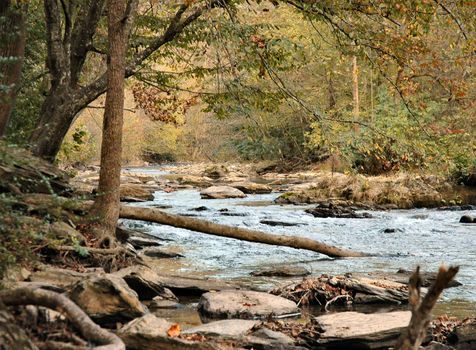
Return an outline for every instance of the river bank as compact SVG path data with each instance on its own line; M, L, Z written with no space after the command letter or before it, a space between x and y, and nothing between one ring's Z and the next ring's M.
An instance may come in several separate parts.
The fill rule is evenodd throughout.
M119 235L125 243L125 248L140 264L114 259L115 263L100 263L92 250L86 259L80 246L72 251L62 252L54 259L17 274L10 274L11 287L29 285L65 293L102 326L114 328L130 349L218 349L244 348L275 349L301 349L370 344L374 348L386 348L394 343L408 323L410 313L402 310L408 298L407 275L402 275L397 283L388 272L394 265L383 265L394 258L405 267L413 269L411 261L419 261L423 256L408 254L390 253L390 247L382 249L371 234L363 240L369 221L374 225L385 221L385 215L401 215L394 211L372 212L373 219L316 218L304 211L309 206L277 205L275 200L294 180L278 181L236 168L203 168L202 175L182 174L183 168L167 168L125 169L123 173L123 200L137 206L157 207L169 212L239 226L256 227L264 231L292 235L309 235L354 248L360 245L366 251L385 251L372 257L334 260L317 254L289 248L280 248L199 234L166 226L126 220L122 223L133 232L122 229ZM358 314L348 312L359 299L368 301L374 292L400 296L397 303L379 302L380 306L360 309ZM83 195L89 194L97 178L94 169L81 175L72 181ZM40 206L30 194L22 199L34 215L52 214L51 206ZM317 297L323 288L329 291L321 305L307 308L303 301L308 292ZM228 189L209 191L206 195L202 188L231 184L245 195L227 199ZM276 276L262 271L274 267L283 275L283 260L288 270L311 275L304 278L299 275ZM467 328L466 324L440 319L455 335ZM55 199L55 205L61 207L61 218L69 211L79 211L70 203ZM289 317L283 321L242 320L267 315ZM402 231L387 232L395 243L400 236L410 237L406 224ZM449 220L435 220L432 210L425 218L419 217L414 220L432 220L440 226ZM385 270L384 274L367 277L370 270L376 271L379 265ZM305 293L297 299L283 297L301 289ZM222 292L232 303L216 304ZM270 289L276 290L281 299L271 300ZM41 250L45 257L56 256L54 250ZM292 282L298 286L287 292L284 286ZM470 281L465 293L471 294L474 290ZM467 270L462 266L462 277L467 281ZM341 334L339 328L352 329L350 333ZM447 341L440 336L436 330L434 340ZM463 346L473 338L461 337ZM235 319L228 321L215 321L222 317ZM457 264L451 255L446 262ZM382 227L377 225L379 235L383 236ZM365 298L357 298L364 288ZM81 233L70 227L71 232L76 232L81 240ZM354 240L347 239L349 232L353 233ZM366 323L379 329L362 327ZM342 227L342 231L336 231L331 227ZM359 223L365 223L358 234ZM453 217L459 212L447 212ZM469 225L459 225L464 231ZM298 312L305 317L296 319ZM221 199L208 199L212 195ZM390 308L379 309L386 304Z

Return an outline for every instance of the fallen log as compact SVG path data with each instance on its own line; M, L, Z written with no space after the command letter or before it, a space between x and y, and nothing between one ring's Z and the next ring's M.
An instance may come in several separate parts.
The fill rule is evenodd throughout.
M157 209L121 205L120 214L120 218L127 219L148 221L171 226L223 237L233 238L247 241L295 248L308 250L327 255L331 257L359 257L366 256L367 254L348 250L329 245L310 239L302 237L278 235L252 230L218 224L203 220L166 213Z

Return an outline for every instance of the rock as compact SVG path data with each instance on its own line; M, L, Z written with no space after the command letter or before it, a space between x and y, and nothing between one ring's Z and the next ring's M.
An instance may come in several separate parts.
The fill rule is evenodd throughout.
M221 212L220 214L221 216L238 217L244 217L249 215L246 213L227 212Z
M120 194L121 200L126 199L127 199L127 197L141 200L152 201L154 198L153 192L156 192L141 185L135 184L124 184L120 186Z
M81 281L75 285L69 295L70 299L80 307L94 320L98 323L112 325L116 322L127 321L143 315L147 312L147 308L140 302L136 293L127 284L122 278L112 275L104 275L106 276L95 277Z
M455 350L455 348L438 342L433 341L428 344L428 345L424 347L420 347L421 350Z
M459 222L462 223L475 223L475 218L474 218L471 216L467 215L463 215L460 219Z
M60 287L62 289L67 289L76 283L92 277L95 277L99 275L105 275L103 268L98 268L90 272L78 272L73 270L57 268L53 267L46 266L44 269L34 272L29 276L28 280L31 282L35 282L39 283L52 285Z
M160 297L154 297L152 301L149 305L149 309L153 310L156 309L174 309L178 308L182 305L176 302L177 301L163 299Z
M170 276L160 275L159 278L160 283L171 290L176 295L201 295L206 292L213 291L228 290L233 289L237 289L238 287L230 283L221 280L211 279L203 279L187 277L174 276Z
M3 306L0 310L0 349L5 350L11 349L22 350L38 350L38 348L32 341L23 328L17 325L14 318Z
M215 165L207 167L204 171L203 175L215 180L226 176L229 172L229 170L223 165Z
M305 276L311 274L311 272L305 268L301 266L293 266L288 265L284 266L277 266L256 271L249 273L254 276L269 276L286 277L290 277Z
M386 348L394 345L401 333L408 325L411 318L411 311L398 311L394 312L370 314L364 314L356 312L343 312L316 317L316 321L324 330L317 342L326 348L337 348L339 344L348 349L373 349Z
M263 224L271 226L280 226L289 227L302 225L303 224L297 223L285 222L281 221L269 220L261 220L260 223Z
M146 202L147 200L134 197L124 196L120 198L121 203L122 202L133 203L139 203Z
M316 207L312 209L307 209L306 212L311 214L315 217L324 218L372 218L372 215L366 212L362 213L357 213L354 209L341 206L330 203L321 204Z
M472 205L468 204L469 205L453 206L446 206L437 208L437 210L446 211L467 211L476 210L476 205Z
M168 258L183 258L184 256L178 253L169 252L157 247L149 247L142 249L140 254L143 255L153 258L159 259Z
M189 176L185 176L177 177L176 180L182 185L190 185L190 186L203 188L211 186L213 181L211 178L207 177L194 176L188 175Z
M267 293L251 291L220 291L222 292L208 293L203 294L199 302L199 311L206 316L212 318L249 318L274 316L295 315L300 312L297 306L293 301Z
M130 288L134 290L138 295L140 300L150 300L159 295L163 299L173 300L175 301L179 299L167 288L161 283L158 274L148 267L139 265L134 265L115 272L114 275L124 279Z
M195 211L199 212L204 211L208 211L209 209L208 207L204 206L200 206L195 208L190 209L190 211Z
M212 186L210 187L205 189L200 192L201 197L205 199L216 199L237 198L242 198L246 197L246 194L245 194L241 191L235 188L227 186Z
M162 245L157 239L141 237L133 236L126 241L129 242L136 249L142 249L146 247L157 247Z
M248 332L256 325L260 323L260 321L254 320L232 319L227 319L208 323L195 327L186 330L181 333L186 334L200 334L208 336L216 336L232 338L239 338L243 336Z
M168 337L167 332L173 324L166 320L155 316L151 313L130 322L120 329L117 334L123 340L127 347L127 349L136 350L210 350L217 349L207 342L205 343L188 341L177 338Z
M251 182L242 182L238 183L233 183L229 185L241 191L246 194L262 194L271 193L273 189L269 186L264 184L260 184Z
M456 326L452 333L448 338L453 342L455 341L457 349L465 350L476 349L476 319L472 319L462 324L463 325Z

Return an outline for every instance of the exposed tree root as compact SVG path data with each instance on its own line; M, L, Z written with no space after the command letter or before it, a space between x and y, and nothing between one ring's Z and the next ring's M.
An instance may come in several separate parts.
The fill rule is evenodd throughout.
M431 321L431 312L439 297L443 290L447 287L459 270L459 266L448 268L441 266L435 281L422 301L421 298L421 281L420 270L419 266L410 278L409 289L409 300L412 310L412 317L408 327L399 339L395 348L397 350L417 350L422 342L425 338L427 329Z
M125 346L121 339L114 334L100 327L93 322L85 312L69 299L63 295L54 292L36 288L16 288L18 289L5 290L0 292L0 299L6 306L34 305L46 307L57 311L65 315L70 322L79 330L83 337L92 342L100 345L91 349L96 350L125 350ZM73 348L77 350L83 348L80 346Z

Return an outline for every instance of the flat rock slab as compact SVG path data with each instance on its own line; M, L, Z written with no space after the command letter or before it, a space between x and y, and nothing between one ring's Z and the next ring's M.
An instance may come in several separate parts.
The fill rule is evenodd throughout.
M29 281L47 285L49 284L52 285L57 286L63 289L67 289L76 283L82 281L91 277L96 277L99 275L104 275L105 273L103 269L101 268L95 271L89 272L84 272L84 273L66 269L51 267L47 267L42 270L36 271L32 273L29 277Z
M336 346L340 343L347 349L355 348L376 349L393 345L401 333L409 324L411 317L411 311L397 311L395 312L370 314L366 314L355 312L344 312L320 316L315 319L325 332L320 335L319 344L335 344Z
M168 288L177 295L200 295L206 292L213 291L230 290L237 289L238 286L221 280L211 279L203 279L187 277L173 276L160 275L157 280L164 286Z
M237 198L242 198L246 197L246 194L239 190L233 187L227 186L212 186L205 189L200 192L201 197L205 199L216 199Z
M269 315L276 316L294 315L300 312L295 302L284 298L266 293L253 291L220 291L222 292L208 293L203 294L199 302L199 311L209 318L242 318L247 319L268 317Z
M235 188L241 191L246 194L263 194L270 193L272 192L272 188L268 185L250 182L241 182L237 183L232 183L230 186Z
M186 334L200 334L212 336L219 336L224 337L235 338L243 336L249 331L256 325L261 321L254 320L231 319L227 319L208 323L195 327L186 330L181 333Z

